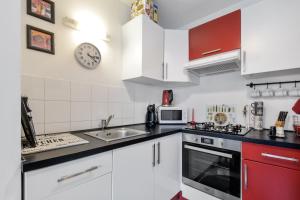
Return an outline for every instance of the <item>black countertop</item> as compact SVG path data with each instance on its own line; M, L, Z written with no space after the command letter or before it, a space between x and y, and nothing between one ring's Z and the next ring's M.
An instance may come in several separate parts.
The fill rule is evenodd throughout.
M185 125L161 125L157 126L153 129L148 129L143 125L133 125L131 126L126 126L126 127L135 129L140 130L144 130L151 133L148 134L110 142L106 142L96 138L83 134L83 132L73 132L73 134L90 142L89 143L80 145L63 148L49 151L31 154L23 156L23 172L29 171L42 168L72 160L92 155L111 150L134 144L158 138L180 132Z
M154 139L181 132L185 133L196 134L242 141L275 146L289 148L300 149L300 137L296 137L294 133L290 132L286 132L286 138L269 138L267 130L261 131L250 131L247 135L243 136L231 135L219 133L212 133L193 130L188 130L184 129L186 125L158 125L153 129L148 129L143 125L133 125L126 127L141 130L145 130L151 133L148 134L134 137L110 142L106 142L96 138L91 137L86 135L81 132L74 132L73 134L82 138L89 141L89 143L70 147L64 148L43 152L31 154L23 156L23 172L34 170L65 162L84 157L115 149L134 144Z

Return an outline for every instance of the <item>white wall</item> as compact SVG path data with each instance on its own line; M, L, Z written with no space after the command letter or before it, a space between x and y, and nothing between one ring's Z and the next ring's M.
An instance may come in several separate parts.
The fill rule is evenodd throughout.
M0 155L1 160L0 169L0 200L21 200L21 172L20 141L20 50L20 7L21 1L1 1L0 22L0 26L2 27L0 35L0 53L1 57L0 78L0 90L1 94L0 107L1 112L0 119L1 136Z
M121 26L129 20L129 8L118 0L62 0L64 1L53 0L56 4L56 23L53 24L31 16L26 14L26 1L22 1L22 18L23 28L22 33L25 33L26 24L32 25L55 33L55 46L56 51L55 55L48 54L36 51L26 49L26 42L25 34L22 39L23 57L23 61L22 74L58 79L83 82L103 83L117 85L121 85L121 47L122 43L121 38ZM77 45L83 42L92 42L100 49L102 56L102 60L100 66L96 69L91 71L83 68L78 64L74 57L74 51ZM66 16L73 18L85 25L90 25L90 21L95 21L91 29L88 26L83 33L66 27L62 24L62 18ZM111 42L107 43L100 40L100 33L98 38L94 33L105 31L111 36ZM85 33L86 29L90 33Z
M242 112L244 105L249 104L255 101L264 101L264 124L265 128L269 128L272 125L274 125L280 111L289 111L289 115L287 120L286 129L292 130L292 115L294 114L291 108L298 98L296 97L277 97L251 98L250 93L252 90L245 86L252 81L253 82L265 82L290 80L294 81L299 79L299 74L291 75L284 75L283 72L278 75L274 75L264 78L246 78L241 76L239 72L231 72L233 73L228 73L210 76L205 76L200 79L200 85L198 86L186 88L176 88L174 91L175 104L186 106L189 110L189 115L191 112L191 108L195 108L196 121L206 121L206 109L208 105L223 105L221 104L233 105L236 107L237 119L237 123L245 124ZM275 90L279 87L275 85L269 87ZM260 90L265 90L266 86L256 88ZM293 84L281 87L292 88ZM191 119L190 114L188 119Z
M26 14L26 1L22 1L22 33L25 33L26 24L32 25L55 33L56 54L52 55L27 49L25 34L22 40L23 59L22 74L22 94L30 97L30 104L33 109L33 118L36 130L39 134L91 128L99 127L101 120L113 113L115 116L110 125L117 125L137 123L143 123L145 119L146 107L148 103L155 103L160 101L162 91L158 88L127 83L125 85L121 80L122 67L121 63L122 59L122 44L121 31L122 25L129 20L129 7L118 0L66 0L60 1L56 0L56 24L52 24ZM100 50L102 55L102 61L99 67L94 70L87 70L81 67L76 61L74 57L74 50L80 42L91 42L97 46ZM83 23L90 23L86 20L91 20L96 21L89 33L85 33L79 32L64 26L61 19L66 16L71 17ZM100 40L100 32L107 29L107 33L111 36L111 42L104 42ZM90 33L99 32L99 36Z

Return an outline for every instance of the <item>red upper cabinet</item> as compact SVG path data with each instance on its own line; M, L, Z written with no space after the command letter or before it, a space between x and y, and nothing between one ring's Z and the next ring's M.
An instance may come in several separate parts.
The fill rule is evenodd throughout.
M241 12L242 11L238 10L221 17L201 25L189 30L189 59L192 60L204 57L237 49L241 49Z

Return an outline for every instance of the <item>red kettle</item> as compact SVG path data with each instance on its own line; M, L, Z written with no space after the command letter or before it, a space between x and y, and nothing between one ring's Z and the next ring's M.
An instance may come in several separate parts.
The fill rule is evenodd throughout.
M170 106L172 104L173 98L173 91L171 90L163 90L162 101L162 106Z

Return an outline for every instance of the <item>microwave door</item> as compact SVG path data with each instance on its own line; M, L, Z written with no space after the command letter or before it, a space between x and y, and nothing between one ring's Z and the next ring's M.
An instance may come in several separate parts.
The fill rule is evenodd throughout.
M21 122L24 132L24 133L29 145L32 147L36 147L37 145L36 136L35 131L31 114L31 110L28 105L28 98L26 97L22 97L21 100Z

